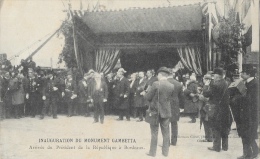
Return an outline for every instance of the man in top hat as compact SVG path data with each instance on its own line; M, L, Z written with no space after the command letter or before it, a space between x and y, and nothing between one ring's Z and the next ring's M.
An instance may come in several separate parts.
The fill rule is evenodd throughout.
M170 83L167 79L170 73L168 69L165 67L163 67L158 70L158 79L159 81L154 82L151 87L148 91L145 97L150 103L150 110L154 112L157 112L159 116L158 121L157 123L151 124L150 123L151 133L150 152L146 155L151 156L155 157L157 148L158 133L159 125L160 125L163 138L162 152L163 156L168 156L170 141L169 126L170 120L172 116L171 109L171 98L173 97L174 93L174 85Z
M244 79L247 90L244 100L243 99L244 102L243 106L240 110L240 118L238 122L239 126L237 129L239 135L242 139L243 149L243 156L237 158L240 159L252 159L257 158L259 151L259 149L256 142L256 139L258 139L258 135L257 131L258 127L258 123L259 117L258 118L259 104L259 90L258 79L255 78L256 73L256 69L252 66L248 65L244 65L242 70L241 77Z
M184 108L184 99L182 87L182 84L176 80L174 75L175 71L174 69L169 69L170 74L169 75L167 79L170 83L174 85L174 92L172 97L171 98L171 111L172 115L171 120L171 145L175 146L177 144L178 130L178 123L180 115L180 108Z
M205 86L203 90L203 96L207 98L209 98L209 103L213 104L215 105L213 118L209 119L212 124L213 138L214 136L213 143L213 147L209 147L208 149L214 151L220 152L221 148L221 140L222 142L222 150L227 151L228 149L228 137L232 121L231 113L229 107L229 94L228 85L224 78L223 77L224 73L222 68L215 68L213 72L214 76L214 80L205 82Z
M104 122L104 103L107 102L108 92L108 90L107 85L105 81L100 78L102 78L100 74L96 73L95 72L94 78L94 82L88 88L89 91L88 92L90 101L93 102L94 106L94 123L100 122L99 121L99 117L102 125Z
M47 109L50 109L54 119L57 119L57 102L59 99L60 98L58 90L59 88L59 81L54 77L54 73L53 71L49 71L48 73L47 80L46 78L45 83L43 89L42 98L44 101L44 105L42 111L42 113L40 119L43 119L45 114L47 113ZM64 92L61 93L64 95Z
M127 72L122 68L120 68L117 73L118 80L116 86L115 91L116 89L115 95L118 100L117 103L117 107L119 110L119 118L116 120L123 120L123 117L126 116L127 121L130 121L130 112L128 99L129 95L129 82L124 76L124 74Z

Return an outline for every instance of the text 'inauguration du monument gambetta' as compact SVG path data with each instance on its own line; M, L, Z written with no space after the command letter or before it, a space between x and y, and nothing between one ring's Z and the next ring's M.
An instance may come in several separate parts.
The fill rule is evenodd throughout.
M82 149L89 150L95 150L99 151L106 150L112 151L113 150L121 150L119 149L126 150L132 150L145 149L144 147L140 146L137 145L137 143L136 139L118 138L83 138L85 139L77 138L43 138L45 139L42 138L38 139L38 144L29 146L29 149L39 150L43 149L43 150L47 149L52 150L54 149L59 150L65 150L63 149L70 150L84 150Z

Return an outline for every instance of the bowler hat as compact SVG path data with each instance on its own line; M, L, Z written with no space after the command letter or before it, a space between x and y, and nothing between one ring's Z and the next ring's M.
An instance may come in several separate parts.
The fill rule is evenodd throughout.
M158 73L163 72L169 74L170 74L170 72L168 68L166 67L163 67L159 68L160 69L156 72Z
M223 75L224 74L224 70L221 68L215 68L213 72L213 74Z

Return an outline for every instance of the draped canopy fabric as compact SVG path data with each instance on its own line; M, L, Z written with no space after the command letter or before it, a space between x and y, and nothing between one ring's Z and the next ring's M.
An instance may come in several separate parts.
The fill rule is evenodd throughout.
M95 70L98 72L102 73L107 74L113 69L117 62L120 56L120 50L118 49L99 49L95 51Z
M178 53L180 57L181 61L186 68L198 75L202 75L201 62L200 52L200 48L198 47L192 47L186 46L188 47L183 47L177 48Z

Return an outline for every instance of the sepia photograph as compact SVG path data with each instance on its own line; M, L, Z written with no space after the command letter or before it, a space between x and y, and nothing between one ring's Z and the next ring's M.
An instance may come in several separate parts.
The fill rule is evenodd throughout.
M0 0L0 159L148 159L152 158L187 159L260 159L259 82L259 12L260 4L259 0Z

